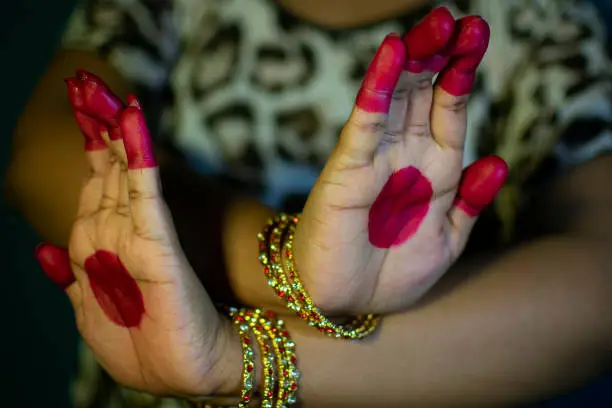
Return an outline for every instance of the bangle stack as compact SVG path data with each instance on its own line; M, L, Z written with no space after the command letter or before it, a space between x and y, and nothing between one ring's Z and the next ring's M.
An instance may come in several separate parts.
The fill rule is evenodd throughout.
M336 324L326 317L316 305L308 294L296 270L293 252L293 241L296 227L299 221L299 216L290 216L281 213L268 221L267 225L258 236L260 253L259 258L264 270L269 285L274 291L278 297L284 301L289 309L295 312L298 317L328 336L354 340L363 338L373 333L376 329L379 319L373 314L358 316L348 324Z
M254 351L252 346L251 337L255 338L260 350L264 376L263 392L260 396L260 407L265 408L283 408L295 403L299 376L295 351L295 345L286 329L282 320L276 318L272 312L265 312L260 309L242 309L230 308L230 314L233 323L241 338L243 354L243 386L239 408L247 407L251 402L253 395L253 385L255 373L255 366L253 362Z
M229 406L244 408L255 405L264 408L287 408L296 402L299 376L295 346L282 320L276 318L273 313L259 309L235 308L228 308L232 323L240 338L242 350L242 390L239 398L232 402L222 402L218 399L203 398L199 401L205 402L204 407ZM299 221L299 216L289 216L282 213L270 219L258 237L259 245L259 260L262 265L269 285L274 291L298 317L328 336L337 338L354 340L363 338L371 334L376 330L379 318L372 314L357 316L349 324L338 324L333 322L321 312L307 292L298 274L293 253L293 244L296 227ZM256 385L256 375L258 371L254 343L258 348L262 363L263 383L262 391L258 392Z

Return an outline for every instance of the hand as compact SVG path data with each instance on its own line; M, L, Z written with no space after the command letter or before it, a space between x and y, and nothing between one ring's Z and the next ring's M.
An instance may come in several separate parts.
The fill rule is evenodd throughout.
M234 385L224 377L229 372L224 364L232 356L240 357L240 348L230 348L233 330L228 321L220 317L187 261L179 245L168 210L161 196L161 187L150 137L138 102L132 97L128 107L124 107L99 78L85 72L78 72L77 77L66 81L77 121L86 139L85 146L90 172L82 190L77 217L73 227L68 250L44 244L37 248L37 257L50 278L65 288L74 308L79 331L102 365L115 380L128 387L157 394L190 395L231 392ZM230 380L239 381L239 374Z
M310 195L296 232L294 251L296 267L306 288L318 306L326 313L390 312L407 307L427 291L444 273L461 254L479 212L492 201L505 180L508 168L499 157L487 157L473 164L462 173L463 148L466 131L466 104L475 76L475 71L485 53L489 39L489 27L483 19L474 16L455 21L445 8L437 8L403 38L392 35L386 38L372 61L357 98L354 110L341 134L339 142ZM433 74L440 71L440 75L432 87Z

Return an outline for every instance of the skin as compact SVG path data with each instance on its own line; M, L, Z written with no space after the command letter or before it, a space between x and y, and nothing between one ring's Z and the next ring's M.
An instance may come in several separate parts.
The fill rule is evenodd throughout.
M491 263L470 266L467 273L452 273L422 302L422 306L389 318L379 336L368 343L346 344L315 336L298 322L289 321L291 333L299 344L300 365L304 374L301 391L307 406L370 406L372 395L387 406L403 406L408 402L421 406L479 406L504 406L530 401L577 385L608 367L612 322L608 321L611 284L609 267L610 219L608 190L600 188L612 168L610 159L606 159L561 180L562 188L552 190L547 197L554 205L546 206L548 214L571 203L571 222L565 218L549 220L557 229L554 236L539 240ZM63 91L56 93L55 81L69 74L73 66L96 65L99 72L113 72L90 57L81 55L68 64L66 55L60 56L37 90L23 117L17 132L16 151L8 180L10 198L46 237L57 237L58 244L66 236L76 212L74 201L69 199L78 193L79 180L87 172L74 164L83 161L81 139L73 123L48 114L58 107ZM203 221L210 193L223 200L211 184L168 164L161 178L166 180L164 194L175 220L187 220L176 225L191 264L208 267L216 251L202 257L203 242L216 243L208 236L212 229L192 228ZM229 212L223 212L223 240L236 293L256 297L261 283L260 276L250 272L257 269L257 248L252 248L253 237L272 211L248 200L230 206ZM235 391L239 379L238 366L239 352L225 352ZM65 168L57 157L65 157L70 152L77 152ZM35 129L41 119L47 119L45 129ZM54 190L45 190L45 184L55 185ZM186 200L179 197L187 191L191 192ZM64 117L70 119L70 109L66 109ZM543 347L533 347L535 339ZM54 158L47 165L44 157ZM68 122L71 126L52 126ZM558 369L569 365L573 370ZM602 183L589 183L600 178Z

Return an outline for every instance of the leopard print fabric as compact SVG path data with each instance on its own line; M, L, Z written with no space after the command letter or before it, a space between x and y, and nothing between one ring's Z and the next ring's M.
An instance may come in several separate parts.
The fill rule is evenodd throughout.
M429 8L370 26L347 30L326 30L291 16L270 0L87 0L74 14L63 40L65 48L97 51L135 85L157 142L180 150L198 172L225 175L272 206L293 210L300 208L330 152L351 109L363 75L378 45L389 32L405 32L428 12ZM606 30L590 2L574 0L443 1L456 15L481 14L492 26L491 46L481 66L468 108L469 121L464 165L492 152L506 159L511 170L507 184L493 208L510 236L517 212L529 198L530 186L562 168L580 163L612 149L612 63L606 51ZM90 351L83 347L81 373L74 390L77 407L180 407L180 401L155 398L117 388L95 363Z

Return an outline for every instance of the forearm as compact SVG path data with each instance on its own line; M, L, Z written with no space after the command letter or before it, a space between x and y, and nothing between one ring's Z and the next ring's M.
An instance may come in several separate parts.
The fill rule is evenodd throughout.
M612 315L609 300L612 289L612 278L608 248L570 237L548 239L526 246L482 269L470 269L459 284L450 282L465 271L452 271L429 296L411 310L385 318L378 333L362 342L346 342L324 337L302 323L289 319L287 325L295 342L302 376L300 394L305 406L319 407L400 406L471 406L507 406L536 400L577 386L608 368L612 329Z

